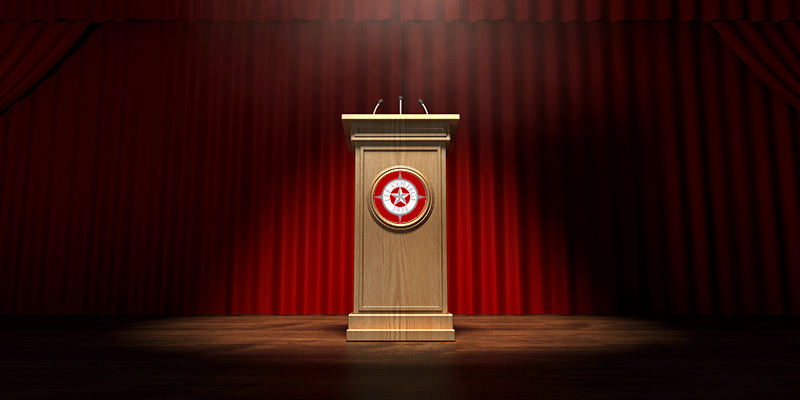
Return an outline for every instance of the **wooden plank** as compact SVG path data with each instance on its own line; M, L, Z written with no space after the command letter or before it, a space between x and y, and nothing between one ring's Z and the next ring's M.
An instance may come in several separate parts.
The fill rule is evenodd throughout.
M800 398L800 362L800 316L675 316L662 319L569 315L487 316L455 315L456 342L346 342L347 315L324 316L224 315L206 316L0 316L0 387L4 398L279 398L286 399L409 398L454 399L489 398L700 398L707 399Z

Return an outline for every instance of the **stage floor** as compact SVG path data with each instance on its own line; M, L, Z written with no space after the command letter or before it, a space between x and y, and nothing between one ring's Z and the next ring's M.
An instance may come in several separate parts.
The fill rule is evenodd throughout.
M455 316L456 341L439 343L399 342L345 342L347 316L182 316L178 317L110 316L0 316L0 398L137 398L190 399L278 398L330 399L341 398L367 399L568 398L698 398L709 399L800 398L800 317L678 317L659 319L592 316Z

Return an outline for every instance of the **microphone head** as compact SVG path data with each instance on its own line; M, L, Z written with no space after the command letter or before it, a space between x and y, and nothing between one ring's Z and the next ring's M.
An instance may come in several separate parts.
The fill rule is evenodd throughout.
M400 96L399 95L398 100L402 101L403 100L403 96Z
M418 102L421 106L423 104L423 100L422 99L418 99Z
M381 104L385 101L383 99L379 99L378 102L378 104Z

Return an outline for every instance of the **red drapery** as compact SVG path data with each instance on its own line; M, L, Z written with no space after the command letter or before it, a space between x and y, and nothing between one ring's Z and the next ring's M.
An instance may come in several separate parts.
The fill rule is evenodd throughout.
M14 21L0 21L0 114L28 90L54 66L87 27L89 22L79 21L73 21L53 23L22 23Z
M393 21L258 23L131 22L101 25L50 79L0 117L0 294L0 313L348 313L352 306L352 155L345 148L339 114L370 111L376 98L387 98L384 111L397 110L395 94L424 99L434 113L461 113L462 121L448 165L449 263L450 309L455 313L797 313L800 309L800 216L798 212L798 112L748 69L709 24L689 22L411 22L403 23L402 80L400 69L400 25Z
M796 108L800 110L800 56L800 24L796 21L750 23L746 21L717 21L712 24L730 46L755 73L786 100Z

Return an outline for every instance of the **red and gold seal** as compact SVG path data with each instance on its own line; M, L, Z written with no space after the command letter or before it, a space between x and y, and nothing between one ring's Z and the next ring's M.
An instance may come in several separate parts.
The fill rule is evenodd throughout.
M394 166L383 171L373 180L372 191L372 200L370 204L370 212L375 220L381 225L389 230L398 231L411 230L421 225L431 213L433 204L433 194L427 180L419 171L407 166Z

